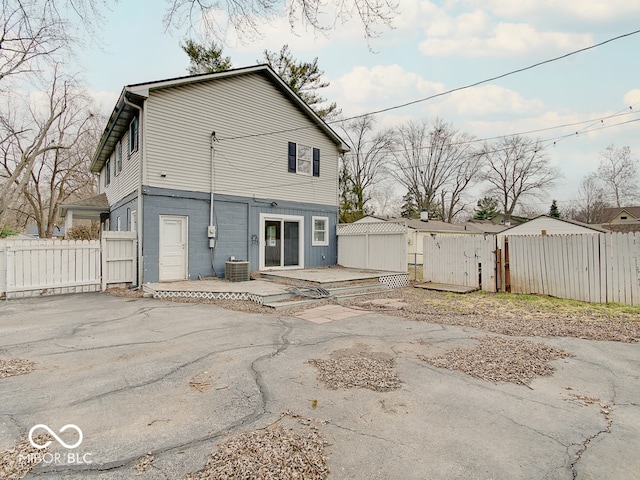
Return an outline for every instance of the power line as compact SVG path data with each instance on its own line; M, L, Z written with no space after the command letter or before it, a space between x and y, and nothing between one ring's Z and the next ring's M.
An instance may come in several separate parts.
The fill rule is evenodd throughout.
M514 70L476 82L455 88L419 99L366 113L349 117L343 119L324 122L328 125L331 125L368 116L376 115L398 109L424 102L460 91L471 88L535 68L547 64L561 60L630 36L640 33L640 29L634 31L619 35L600 42L562 55L538 62L528 66ZM223 138L220 140L233 140L266 136L276 134L293 132L312 128L316 128L316 124L307 126L298 127L267 132L249 134Z

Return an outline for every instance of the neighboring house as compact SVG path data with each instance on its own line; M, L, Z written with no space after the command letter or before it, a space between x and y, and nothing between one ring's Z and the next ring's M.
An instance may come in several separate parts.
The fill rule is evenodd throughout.
M297 268L333 265L337 260L336 227L338 212L338 156L349 150L339 136L265 64L215 73L190 76L125 86L118 100L91 163L91 171L99 173L99 190L108 198L109 212L102 228L137 231L138 237L139 282L170 281L224 275L225 263L232 258L249 261L251 270Z
M606 231L598 226L586 224L571 220L553 218L547 215L541 215L520 225L509 228L498 234L499 238L517 235L556 235L579 234L588 234L605 233Z
M505 228L516 226L525 223L530 220L528 218L519 216L511 215L509 222L505 221L506 217L502 212L491 217L490 220L493 224L505 226Z
M633 232L640 231L640 206L633 207L628 207L606 208L602 210L601 218L602 222L602 227L610 231L619 232Z
M60 205L59 210L59 215L65 219L65 230L69 232L74 225L74 221L80 220L85 221L95 221L99 222L103 219L108 218L109 210L109 204L105 192L91 197L79 200L66 204Z
M38 225L27 225L25 229L24 235L31 238L39 238ZM64 238L65 232L65 227L61 226L55 225L52 232L52 238L57 239Z
M415 261L422 265L423 247L423 240L425 235L438 234L460 234L464 235L481 234L494 234L504 230L504 226L496 225L489 222L468 222L460 224L454 224L436 220L407 219L400 217L384 217L369 215L358 220L354 223L382 222L386 221L397 222L405 221L407 228L408 256L409 264Z

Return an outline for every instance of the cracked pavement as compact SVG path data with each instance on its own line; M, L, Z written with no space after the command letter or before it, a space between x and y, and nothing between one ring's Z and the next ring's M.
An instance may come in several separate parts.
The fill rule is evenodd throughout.
M419 479L430 478L501 479L634 479L640 470L640 345L559 337L530 339L572 352L577 356L554 361L554 375L534 379L528 387L507 383L493 384L456 372L433 367L421 360L467 344L484 335L481 330L416 322L371 312L321 325L278 313L270 315L242 313L212 306L90 293L0 302L0 358L22 358L38 362L30 374L0 379L0 452L26 439L31 426L44 423L56 432L69 423L79 426L85 437L74 453L92 462L41 462L24 478L53 479L178 479L203 467L216 444L230 434L264 427L277 420L283 410L322 421L332 479ZM312 358L325 359L338 350L378 352L393 356L402 386L397 390L378 392L363 389L329 390L316 379L317 371L306 362ZM134 467L150 454L154 457L148 469L138 473ZM54 442L51 452L69 452Z

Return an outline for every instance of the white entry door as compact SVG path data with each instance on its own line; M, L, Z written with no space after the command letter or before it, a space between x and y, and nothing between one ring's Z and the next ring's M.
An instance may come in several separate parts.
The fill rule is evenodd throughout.
M184 280L188 279L187 257L188 247L188 217L184 216L172 216L160 215L159 250L159 281L167 281Z

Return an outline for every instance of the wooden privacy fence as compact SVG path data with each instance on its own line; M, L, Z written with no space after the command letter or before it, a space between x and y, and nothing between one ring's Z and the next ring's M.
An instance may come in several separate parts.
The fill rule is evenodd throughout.
M640 305L640 233L621 233L541 236L508 236L502 250L509 253L505 258L505 266L511 293L532 293L597 303L614 302L632 305Z
M338 263L344 267L383 270L406 273L408 268L407 259L407 243L406 222L378 222L341 224L337 224L338 248Z
M6 298L54 294L98 291L106 288L107 284L122 283L135 283L136 279L135 261L136 255L136 238L134 232L103 232L103 240L18 240L6 239L0 240L0 295Z
M423 279L428 282L441 283L479 288L486 291L496 292L496 240L494 235L451 235L434 234L423 237Z

